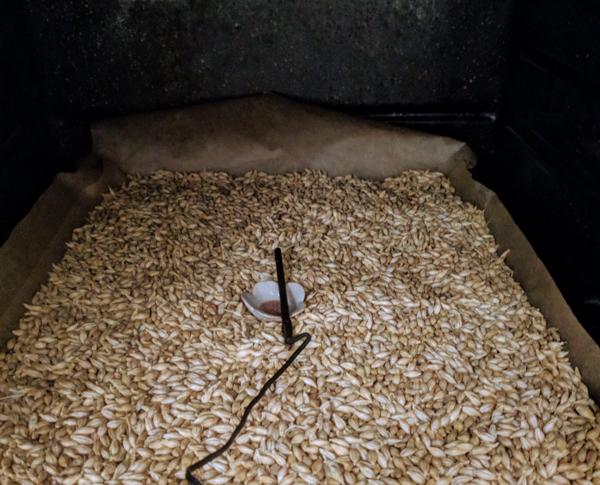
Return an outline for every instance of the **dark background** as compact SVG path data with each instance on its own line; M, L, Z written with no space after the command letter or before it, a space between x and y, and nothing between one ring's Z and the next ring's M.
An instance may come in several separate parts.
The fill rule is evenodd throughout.
M234 1L230 0L106 0L98 3L75 0L30 0L26 3L5 0L0 7L0 58L2 73L0 84L0 243L60 170L73 170L90 149L89 119L196 103L218 98L273 91L356 114L467 140L480 158L474 175L499 195L550 270L577 316L600 343L599 217L600 147L600 61L599 8L591 1L566 2L557 0L445 0Z

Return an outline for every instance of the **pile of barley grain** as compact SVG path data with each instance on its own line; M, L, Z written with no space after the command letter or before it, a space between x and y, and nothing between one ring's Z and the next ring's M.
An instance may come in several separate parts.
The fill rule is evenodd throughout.
M413 171L379 183L312 172L279 176L251 173L237 179L222 173L175 174L162 172L147 176L134 176L124 188L107 196L84 227L76 230L63 260L54 268L46 285L39 291L0 362L0 476L10 483L169 483L182 481L184 468L227 440L245 406L290 353L282 343L279 324L258 322L240 304L240 294L261 279L274 277L273 247L283 247L290 279L307 287L307 310L294 320L296 330L312 333L312 343L257 407L237 441L227 453L197 474L209 483L470 483L599 483L599 410L590 400L578 372L571 367L555 330L548 329L539 311L531 307L497 252L481 211L460 201L443 175Z

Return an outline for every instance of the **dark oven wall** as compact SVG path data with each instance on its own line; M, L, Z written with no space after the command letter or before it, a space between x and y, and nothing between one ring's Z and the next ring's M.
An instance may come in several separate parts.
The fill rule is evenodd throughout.
M567 2L557 0L528 0L517 5L510 81L507 85L506 108L499 119L502 128L498 142L498 158L492 163L479 165L477 172L491 188L497 191L551 272L569 303L588 331L600 342L600 159L600 8L594 0Z
M29 210L40 194L51 182L57 171L72 168L74 161L88 149L87 137L85 131L80 130L76 137L68 134L72 129L62 130L63 122L48 115L44 85L34 54L34 49L21 1L6 0L0 3L0 156L0 245L4 242L13 227Z
M191 103L205 99L274 91L310 100L343 105L398 105L425 108L463 108L492 111L496 104L501 81L499 73L506 51L509 2L496 0L468 1L405 0L395 1L281 1L109 0L101 2L84 2L73 0L30 0L30 8L42 55L48 88L56 106L75 112L130 112Z
M100 2L83 2L76 0L28 0L32 25L36 34L52 110L72 115L98 116L184 105L209 99L272 91L365 114L457 135L489 148L490 133L502 86L509 36L510 0L449 1L429 0L388 0L298 1L264 0L244 1L218 0L108 0Z

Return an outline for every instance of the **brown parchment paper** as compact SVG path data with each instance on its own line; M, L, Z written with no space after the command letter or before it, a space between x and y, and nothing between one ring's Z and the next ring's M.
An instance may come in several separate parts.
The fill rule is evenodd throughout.
M473 180L467 168L474 164L474 155L463 142L366 121L291 101L276 95L250 97L192 107L105 120L93 125L94 154L76 174L61 174L16 228L0 251L0 339L4 343L18 323L24 307L47 277L52 264L60 260L73 229L83 224L90 209L96 205L105 191L122 183L127 172L149 172L159 169L184 171L221 170L238 175L254 169L277 173L313 168L323 170L332 175L352 174L368 178L381 178L395 175L407 169L425 169L441 171L449 176L459 195L464 199L484 209L488 224L502 251L510 249L507 262L514 272L514 277L524 288L531 302L541 310L550 324L557 327L569 351L571 362L579 368L593 398L600 402L600 349L576 319L545 267L496 195L490 190Z

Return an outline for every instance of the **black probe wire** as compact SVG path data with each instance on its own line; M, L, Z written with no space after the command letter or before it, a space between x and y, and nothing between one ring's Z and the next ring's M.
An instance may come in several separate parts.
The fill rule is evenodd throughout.
M185 475L188 482L192 485L202 485L202 482L192 475L194 472L223 454L232 445L244 426L253 408L260 400L265 395L268 390L287 369L304 349L311 340L311 335L307 333L302 333L295 336L291 336L291 324L287 299L287 294L281 254L280 248L276 248L275 253L277 268L280 299L282 321L284 328L284 340L290 347L295 343L301 340L304 340L299 346L276 372L263 386L257 394L246 407L240 421L232 433L227 442L215 451L188 467Z
M278 378L282 375L304 349L311 340L311 335L307 333L302 333L292 338L294 342L304 339L302 343L292 354L281 367L265 384L258 393L247 406L241 418L239 423L234 430L227 442L218 449L187 468L186 473L186 478L191 485L202 485L202 482L193 476L194 472L223 454L233 443L243 428L253 408L266 393L271 385L275 383Z

